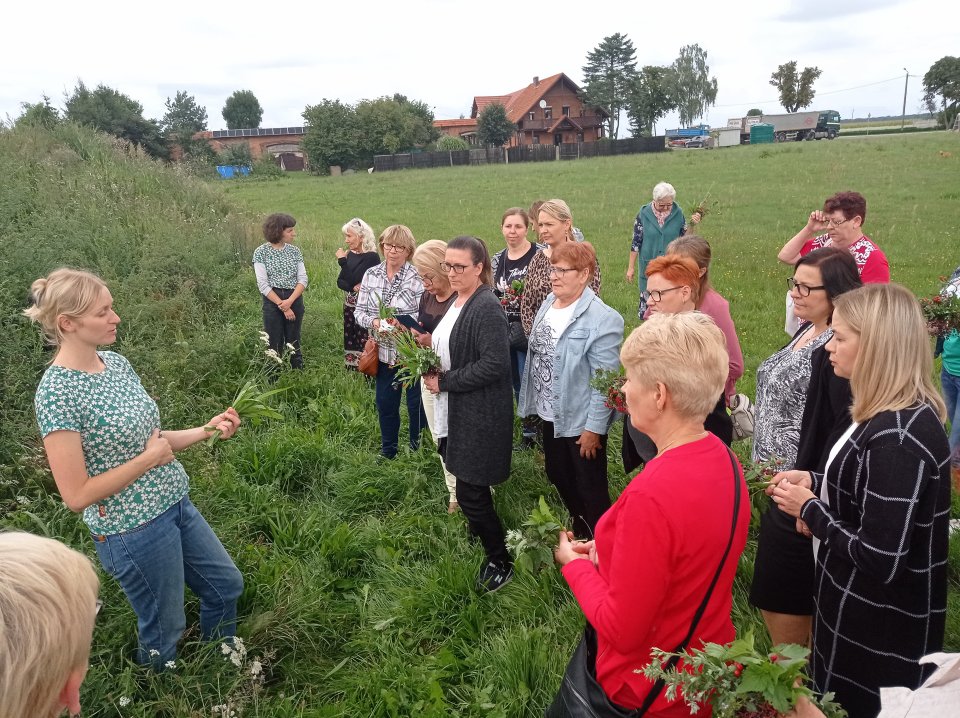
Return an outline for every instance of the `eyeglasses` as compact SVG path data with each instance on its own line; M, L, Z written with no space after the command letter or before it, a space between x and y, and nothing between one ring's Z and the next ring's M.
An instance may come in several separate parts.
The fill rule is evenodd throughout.
M403 246L399 245L389 244L383 244L382 246L385 251L402 252L406 252L407 248Z
M660 211L665 211L671 209L673 205L673 201L665 202L659 202L655 201L653 204L654 208Z
M420 274L422 275L418 275L422 283L427 284L432 284L434 279L434 275L426 275Z
M363 224L361 220L357 218L355 218L349 223L359 228L362 228Z
M470 265L452 264L445 262L441 262L440 267L443 272L449 273L452 271L456 274L462 274Z
M835 228L840 226L850 220L852 218L846 218L840 221L838 221L832 218L826 218L825 223Z
M811 286L796 282L796 280L792 277L787 279L787 285L789 290L797 289L796 290L801 297L806 297L810 295L811 291L816 290L824 290L827 288L823 285L817 286Z
M662 300L663 295L669 292L683 288L682 286L678 286L662 290L645 290L642 294L644 299L648 301L652 300L658 303Z
M574 272L579 270L572 268L563 268L555 266L551 266L548 273L550 277L557 276L562 279L569 272Z

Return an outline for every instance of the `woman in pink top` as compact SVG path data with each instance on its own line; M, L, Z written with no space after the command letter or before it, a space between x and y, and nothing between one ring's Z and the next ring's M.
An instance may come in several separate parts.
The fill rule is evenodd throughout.
M667 246L666 253L679 255L693 260L699 268L700 278L700 289L696 309L711 317L724 334L729 358L729 370L723 393L728 405L735 394L735 382L743 375L744 365L742 352L730 312L728 302L713 288L709 278L709 271L712 255L711 248L707 240L695 235L687 235L674 240Z

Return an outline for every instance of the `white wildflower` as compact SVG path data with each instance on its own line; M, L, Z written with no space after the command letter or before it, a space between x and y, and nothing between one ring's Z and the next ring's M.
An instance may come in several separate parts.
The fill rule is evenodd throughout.
M285 346L286 350L290 352L296 352L296 347L290 343L286 343Z
M245 646L242 638L235 636L232 638L233 646L233 650L240 654L245 658L247 653L247 650Z
M153 658L154 657L159 657L160 654L158 650L154 649L150 649L149 653L149 657Z
M254 658L250 665L250 672L251 676L255 677L259 677L262 672L262 665L260 661Z
M221 651L224 656L226 656L233 652L233 650L229 645L225 643L221 643Z
M230 661L238 668L242 666L243 659L238 652L232 652L230 656Z
M260 331L259 334L260 340L265 346L269 346L270 339L268 334L264 331Z
M29 498L23 495L16 495L16 501L21 505L29 505L31 502Z
M220 704L218 705L214 705L211 709L212 715L226 715L229 709L227 705Z
M276 363L281 364L283 360L278 353L274 349L270 348L263 353L269 358Z
M119 697L118 703L120 707L126 707L132 702L131 698L125 696Z
M174 660L170 660L165 663L165 667L168 669L176 669L176 664Z

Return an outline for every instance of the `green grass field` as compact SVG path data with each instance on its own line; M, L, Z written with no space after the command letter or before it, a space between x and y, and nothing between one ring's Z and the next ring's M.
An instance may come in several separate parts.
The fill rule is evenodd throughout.
M105 578L90 670L83 693L84 716L211 716L225 705L239 716L535 716L551 700L583 619L557 571L522 576L496 595L479 597L472 587L483 553L466 539L462 516L448 517L440 463L427 447L386 466L373 461L380 444L372 391L364 379L341 369L341 294L334 284L340 225L358 215L380 230L395 221L409 225L419 241L474 233L500 248L499 215L508 207L558 195L570 203L577 224L598 249L603 271L603 298L635 325L636 287L623 279L634 214L659 180L673 182L687 211L709 193L713 208L700 229L715 247L714 283L731 304L748 367L739 389L752 393L755 366L787 340L782 331L786 268L775 261L778 248L833 191L856 188L869 198L866 232L887 251L894 278L919 293L930 293L960 261L957 218L960 136L937 133L512 166L441 169L329 178L295 175L278 181L206 184L114 147L107 140L68 126L53 133L0 130L0 236L8 249L0 277L0 318L6 331L0 354L5 401L0 402L0 523L56 537L93 556L93 548L80 520L62 506L44 461L32 414L32 392L50 354L19 314L31 280L62 264L93 268L109 280L122 321L117 349L132 360L170 428L203 422L229 400L252 364L259 365L259 301L249 264L261 215L278 210L294 214L311 277L303 339L307 370L282 376L284 421L248 428L218 448L195 447L181 456L193 480L192 495L245 575L240 631L250 653L240 669L197 641L196 601L188 601L188 639L175 670L151 676L131 663L136 619L116 584ZM535 453L516 455L511 480L497 490L496 501L508 528L521 523L541 493L558 507ZM960 540L952 543L948 650L960 650ZM735 623L761 632L758 617L746 603L753 548L745 553L735 590ZM611 483L618 491L625 482L611 441ZM262 662L263 674L252 676L252 660Z

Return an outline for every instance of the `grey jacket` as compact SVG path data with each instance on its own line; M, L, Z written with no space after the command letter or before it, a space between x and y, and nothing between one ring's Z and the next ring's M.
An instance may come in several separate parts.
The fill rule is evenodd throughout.
M509 476L512 454L513 422L513 398L507 322L499 301L489 286L482 285L466 302L452 330L450 339L451 369L440 376L439 389L448 393L448 430L445 462L448 469L460 480L477 485L494 485L504 482Z
M624 321L616 311L602 302L590 288L586 287L576 305L570 323L558 340L553 358L554 435L558 437L576 437L586 430L603 435L607 433L616 413L604 405L604 397L589 384L598 369L619 369L619 348L623 338ZM532 380L533 363L528 355L520 392L518 412L521 416L536 414L537 397ZM555 300L555 296L551 293L542 304L534 319L532 335Z

